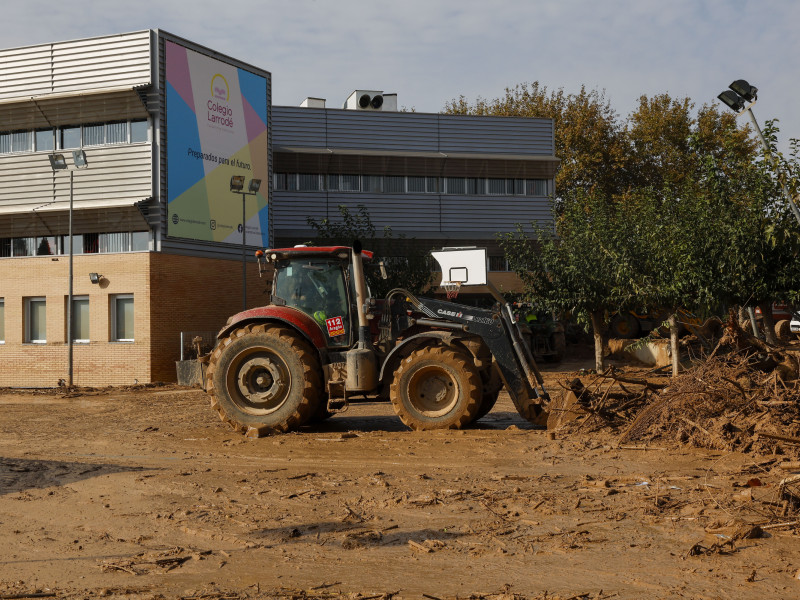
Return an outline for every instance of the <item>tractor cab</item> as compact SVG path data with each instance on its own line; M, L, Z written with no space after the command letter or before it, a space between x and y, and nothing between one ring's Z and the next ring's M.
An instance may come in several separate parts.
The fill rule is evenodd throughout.
M277 305L289 306L301 311L315 320L322 330L330 347L349 347L356 340L357 322L355 315L355 293L349 247L297 247L289 249L268 250L268 258L275 268L272 293L272 302ZM365 253L365 258L372 256Z

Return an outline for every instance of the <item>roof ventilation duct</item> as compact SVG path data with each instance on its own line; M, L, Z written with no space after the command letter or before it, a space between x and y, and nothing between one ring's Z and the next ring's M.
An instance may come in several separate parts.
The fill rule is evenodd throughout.
M397 112L397 94L385 94L381 91L375 90L354 90L344 103L343 108L347 110L378 111L382 111Z

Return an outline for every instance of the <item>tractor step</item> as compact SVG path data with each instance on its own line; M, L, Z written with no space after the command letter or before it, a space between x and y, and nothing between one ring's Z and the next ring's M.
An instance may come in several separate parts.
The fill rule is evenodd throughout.
M347 392L344 380L328 381L328 396L327 409L329 413L341 413L346 411L348 407Z

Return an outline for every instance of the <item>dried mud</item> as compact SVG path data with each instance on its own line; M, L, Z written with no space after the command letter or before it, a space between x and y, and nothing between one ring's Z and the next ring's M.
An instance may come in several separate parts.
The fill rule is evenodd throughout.
M619 430L598 427L551 433L533 428L517 415L505 393L493 411L468 431L407 432L386 403L362 402L314 429L259 439L246 439L219 423L201 391L165 385L161 387L91 390L65 397L56 393L0 393L0 598L348 598L352 599L407 598L577 599L582 598L800 598L800 559L795 508L786 503L779 482L792 474L777 443L767 455L698 447L645 439L619 448ZM587 361L573 360L543 370L550 389L574 378ZM618 364L630 376L643 371Z

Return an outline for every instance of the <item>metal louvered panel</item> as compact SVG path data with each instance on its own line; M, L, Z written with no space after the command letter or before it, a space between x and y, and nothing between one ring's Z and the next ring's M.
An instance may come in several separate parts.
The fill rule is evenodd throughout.
M85 207L131 205L152 195L151 144L134 144L87 149L88 168L74 171L74 201L76 210ZM0 162L0 213L22 213L33 209L42 210L65 209L69 199L69 176L67 171L53 173L46 152L3 156ZM24 172L26 177L18 176Z
M440 151L445 153L458 152L477 152L483 154L511 154L554 155L553 120L543 119L508 117L450 115L439 115Z
M411 155L418 153L477 153L481 155L520 155L552 157L554 150L553 123L551 119L482 116L478 117L421 113L368 112L334 109L316 109L292 107L274 107L275 121L275 152L296 151L301 149L356 150L368 154L372 152L399 152Z
M19 48L0 51L0 100L19 99L28 99L33 96L146 85L151 84L150 38L151 32L147 30L131 33Z
M515 197L504 196L479 198L467 196L442 195L440 200L442 219L442 232L451 236L466 232L479 233L487 237L494 237L496 233L514 232L518 223L529 229L532 221L547 227L552 221L549 199L542 197Z

